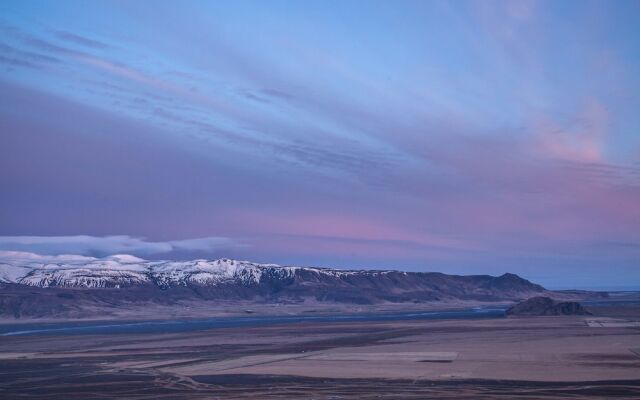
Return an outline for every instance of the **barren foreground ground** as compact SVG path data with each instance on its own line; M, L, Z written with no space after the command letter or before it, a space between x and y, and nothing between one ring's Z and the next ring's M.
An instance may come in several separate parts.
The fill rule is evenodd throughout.
M0 398L65 398L195 399L200 398L266 399L301 398L327 399L378 398L529 398L640 398L640 330L637 310L629 310L628 315L581 317L498 318L484 320L315 323L310 322L249 328L228 328L177 334L125 334L58 336L0 336Z

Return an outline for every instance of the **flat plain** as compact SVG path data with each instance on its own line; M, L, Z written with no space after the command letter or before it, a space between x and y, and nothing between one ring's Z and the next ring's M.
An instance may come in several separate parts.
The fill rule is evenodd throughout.
M640 398L640 313L637 307L616 308L615 316L608 315L608 309L604 307L593 316L520 317L468 320L445 320L366 322L306 322L254 327L226 328L180 333L5 336L0 339L0 397L7 399L20 398L63 399L116 398L143 399L181 398L190 399L278 399L301 398L325 399L430 398L486 399L495 398Z

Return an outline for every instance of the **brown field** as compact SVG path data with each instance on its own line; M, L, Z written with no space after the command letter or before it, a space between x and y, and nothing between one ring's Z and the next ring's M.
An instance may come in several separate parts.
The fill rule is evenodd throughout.
M0 337L0 398L83 399L95 398L166 399L295 399L460 398L477 399L504 398L640 398L640 332L636 310L631 310L626 318L620 312L615 316L508 318L504 319L328 323L312 322L245 328L228 328L186 333L120 334L61 336Z

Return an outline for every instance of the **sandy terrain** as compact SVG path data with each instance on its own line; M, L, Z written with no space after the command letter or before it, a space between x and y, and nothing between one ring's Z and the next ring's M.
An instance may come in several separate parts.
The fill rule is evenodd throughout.
M604 318L587 318L585 321L589 327L594 327L599 328L604 327L608 328L621 327L631 327L640 328L640 321L636 321L628 319Z
M640 330L635 317L551 317L466 320L367 322L309 322L248 328L227 328L189 333L3 337L0 343L0 398L190 398L304 398L327 399L371 398L512 398L525 395L529 398L640 398Z

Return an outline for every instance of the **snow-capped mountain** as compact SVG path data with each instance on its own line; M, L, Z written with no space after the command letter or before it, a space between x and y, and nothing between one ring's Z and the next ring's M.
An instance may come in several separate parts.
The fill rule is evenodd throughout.
M469 300L491 301L520 300L546 292L544 288L512 274L495 277L486 275L458 276L439 273L407 272L391 270L345 270L322 268L279 266L226 259L181 261L150 261L127 255L116 255L104 258L77 256L42 256L28 253L0 252L0 314L27 315L53 315L97 309L126 307L136 304L155 304L172 305L187 301L232 301L237 300L258 302L305 301L368 304L384 302L419 302Z
M171 261L149 261L130 255L116 255L100 259L87 257L52 260L42 257L14 257L0 261L0 282L13 283L44 288L50 287L71 288L120 288L148 284L156 285L163 288L193 285L211 286L231 282L245 285L258 284L264 272L270 272L283 277L290 276L295 268L225 259L213 260L197 260L181 262Z

